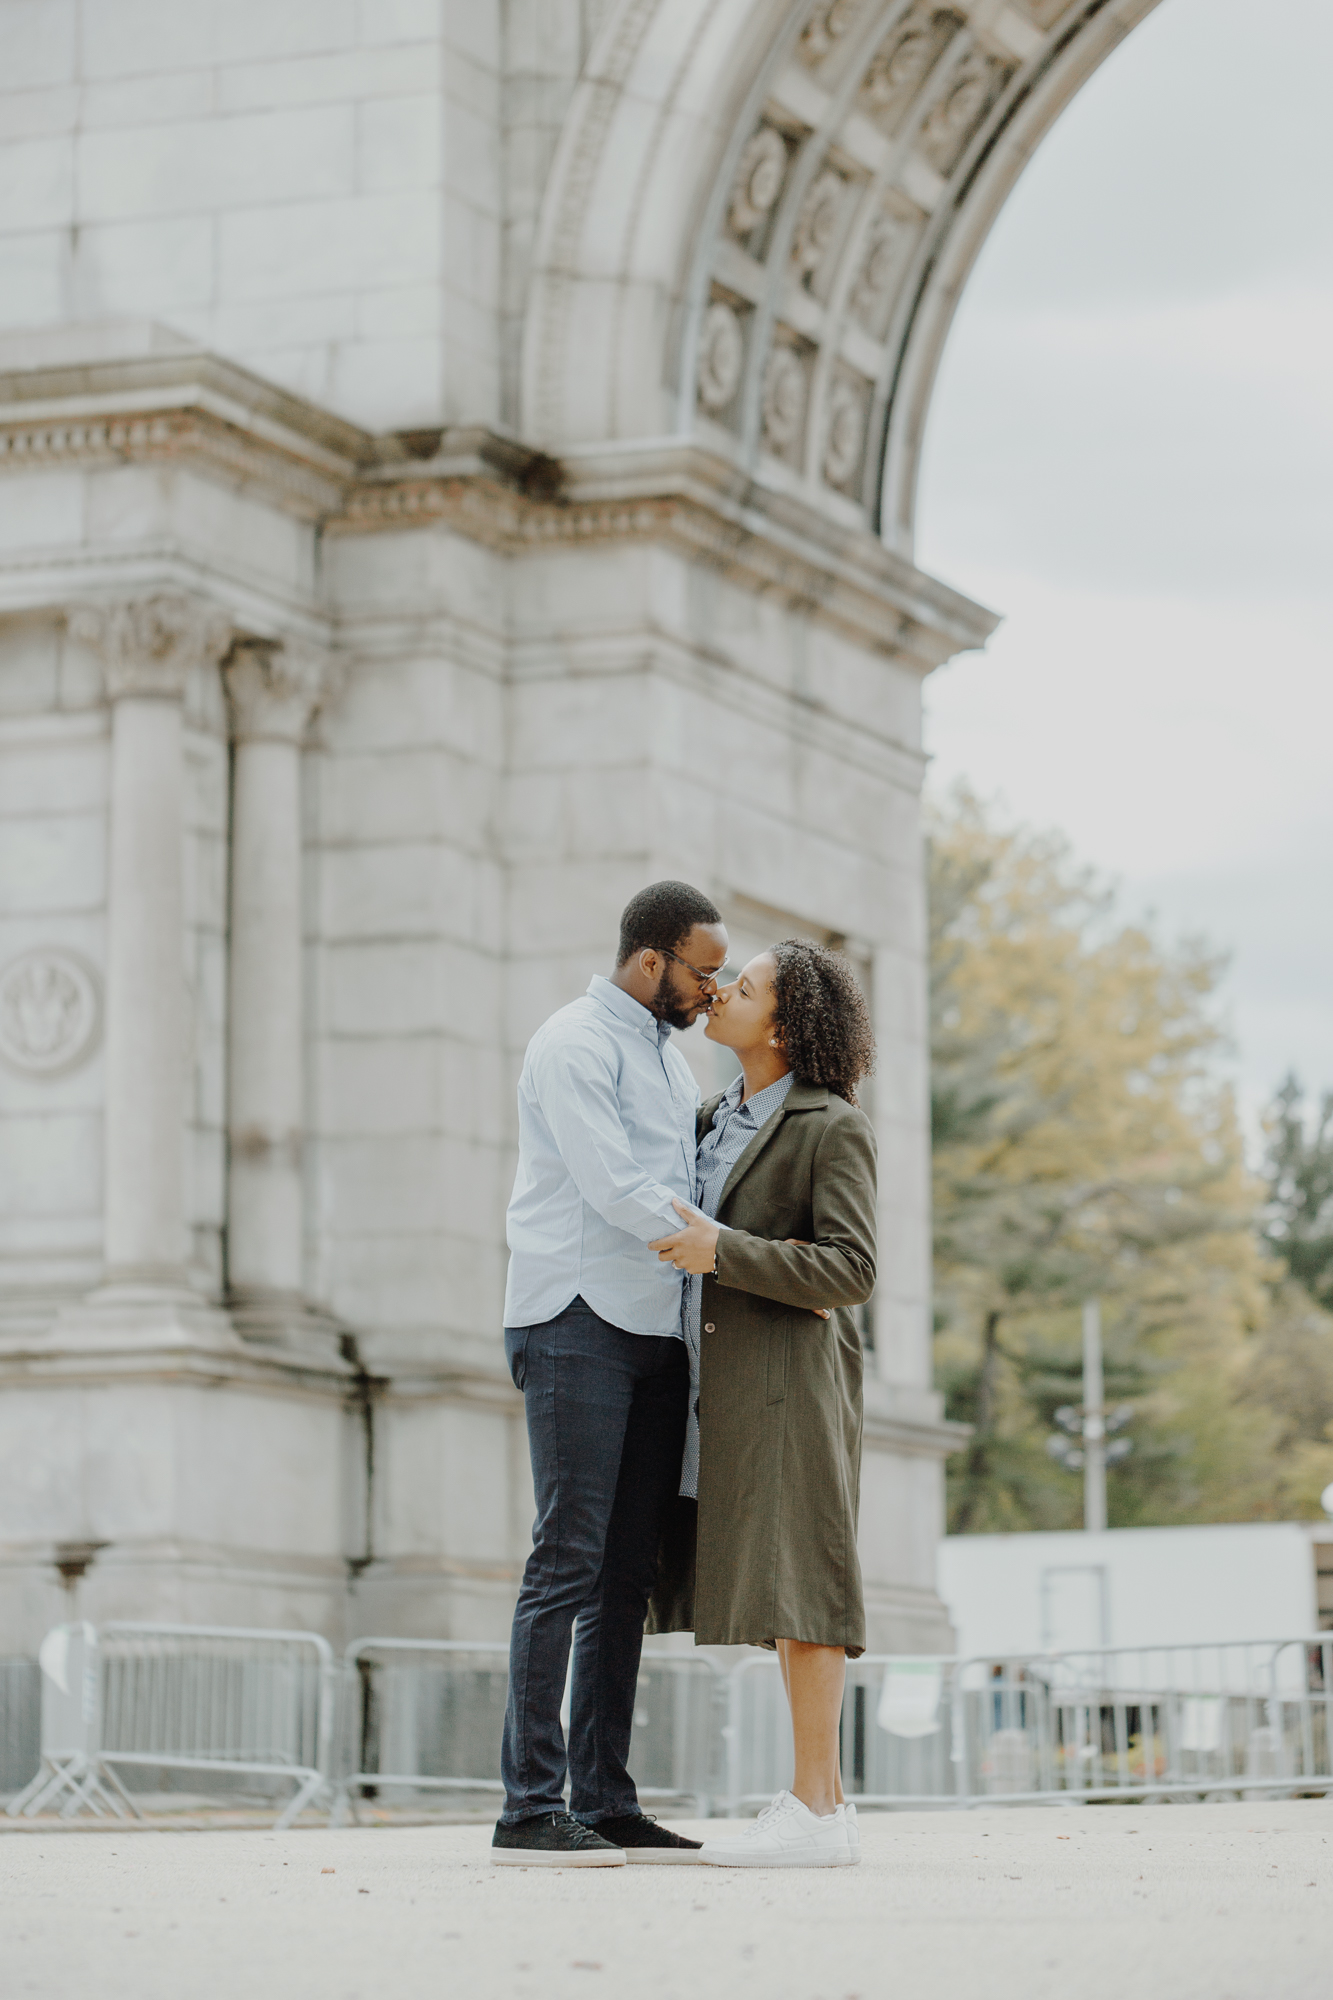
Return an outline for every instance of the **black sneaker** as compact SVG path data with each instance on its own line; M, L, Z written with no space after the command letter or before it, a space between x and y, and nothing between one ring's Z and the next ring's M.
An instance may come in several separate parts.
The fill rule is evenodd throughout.
M627 1857L621 1848L564 1811L539 1814L511 1825L496 1823L492 1844L492 1861L498 1865L571 1867L578 1866L623 1866Z
M653 1816L639 1812L602 1820L596 1823L595 1831L604 1839L613 1842L624 1851L627 1861L634 1864L682 1864L698 1862L703 1843L689 1839L659 1825Z

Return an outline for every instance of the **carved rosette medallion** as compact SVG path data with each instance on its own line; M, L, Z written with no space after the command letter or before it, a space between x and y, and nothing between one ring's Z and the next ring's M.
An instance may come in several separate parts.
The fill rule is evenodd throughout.
M851 294L850 307L853 316L869 331L878 336L882 329L894 282L907 242L910 227L901 218L882 213L873 223L867 237L857 278Z
M806 397L806 373L799 356L791 346L778 345L771 351L764 374L761 400L763 440L766 449L781 457L791 457L799 440L804 417Z
M816 177L802 205L794 233L791 253L793 267L800 278L808 280L836 242L847 184L836 171L827 170Z
M802 59L812 66L822 61L845 36L861 10L863 0L819 0L802 34L798 50Z
M839 377L830 389L823 465L824 476L830 485L844 489L850 487L859 472L863 451L866 399L863 391L851 378Z
M750 139L741 155L730 199L729 218L732 229L740 236L748 236L771 212L780 194L787 167L787 150L779 133L771 127L761 127Z
M922 153L936 170L946 174L952 169L1001 85L1004 76L999 66L983 55L975 52L961 66L947 94L931 113L923 127L920 144Z
M744 355L744 340L739 320L733 309L723 301L715 300L705 313L701 328L698 370L698 396L701 406L710 413L719 413L730 404L740 382Z
M0 974L0 1056L14 1068L30 1075L53 1076L76 1066L90 1054L96 1042L100 1013L97 983L93 971L74 955L58 948L38 947L13 960Z
M884 130L894 129L930 69L951 28L951 17L918 11L880 47L866 72L861 85L861 99L866 111Z

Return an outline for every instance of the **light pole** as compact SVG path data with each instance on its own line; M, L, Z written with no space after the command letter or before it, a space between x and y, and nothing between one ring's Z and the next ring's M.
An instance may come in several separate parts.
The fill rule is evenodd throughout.
M1102 1532L1107 1527L1106 1466L1125 1458L1133 1448L1128 1437L1107 1442L1108 1432L1120 1429L1134 1413L1127 1405L1108 1417L1105 1407L1102 1349L1100 1301L1094 1297L1084 1302L1082 1313L1082 1346L1083 1390L1081 1407L1063 1406L1053 1413L1061 1430L1047 1440L1047 1452L1069 1470L1084 1470L1084 1529L1090 1532ZM1081 1439L1081 1448L1071 1440Z
M1094 1298L1084 1302L1082 1318L1083 1384L1084 1496L1085 1531L1103 1532L1106 1527L1106 1436L1101 1331L1100 1301Z

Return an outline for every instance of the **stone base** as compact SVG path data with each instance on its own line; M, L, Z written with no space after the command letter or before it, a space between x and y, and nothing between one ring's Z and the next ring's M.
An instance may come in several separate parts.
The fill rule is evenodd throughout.
M0 1551L0 1654L32 1656L52 1625L80 1618L99 1624L121 1619L194 1625L208 1624L316 1631L342 1643L347 1601L347 1570L345 1560L218 1544L142 1537L111 1541L7 1543Z
M31 1358L36 1373L71 1372L84 1357L96 1367L141 1361L213 1357L226 1364L244 1352L229 1317L188 1290L146 1285L119 1284L100 1287L82 1300L64 1307L50 1326L47 1339L34 1348Z
M124 1287L99 1293L58 1313L39 1337L7 1342L0 1354L0 1562L0 1653L33 1653L49 1625L73 1617L257 1624L340 1630L356 1466L347 1413L347 1366L334 1356L314 1365L275 1360L241 1341L227 1315L190 1296Z
M300 1298L233 1296L228 1303L228 1314L234 1330L247 1346L260 1350L285 1364L338 1374L350 1382L362 1372L355 1337L332 1316L309 1307Z
M384 1559L356 1569L347 1589L343 1616L348 1638L384 1637L508 1642L522 1564L520 1560L488 1570L484 1564L459 1564L451 1568L440 1562L414 1562L409 1559Z
M188 1294L122 1287L92 1295L0 1343L0 1654L33 1654L49 1626L75 1617L316 1629L338 1645L361 1635L506 1638L533 1511L520 1400L507 1380L414 1367L409 1382L370 1372L334 1322L308 1311L227 1314Z
M865 1585L867 1628L867 1651L876 1654L925 1654L950 1655L955 1651L956 1635L943 1602L933 1589L916 1591L875 1584L867 1579Z
M956 1637L936 1585L937 1547L944 1528L944 1458L967 1437L966 1428L941 1418L942 1399L932 1390L897 1387L874 1379L866 1384L861 1497L860 1547L866 1600L868 1649L875 1652L952 1653Z
M189 1295L120 1286L63 1309L42 1331L3 1341L0 1357L0 1654L33 1654L50 1625L72 1618L254 1625L319 1630L338 1646L363 1636L504 1639L530 1538L533 1503L522 1403L496 1357L479 1343L431 1366L374 1356L368 1367L334 1322L303 1310L229 1315ZM944 1454L956 1440L931 1399L895 1397L874 1381L868 1387L861 1544L873 1651L950 1651L953 1637L934 1585Z

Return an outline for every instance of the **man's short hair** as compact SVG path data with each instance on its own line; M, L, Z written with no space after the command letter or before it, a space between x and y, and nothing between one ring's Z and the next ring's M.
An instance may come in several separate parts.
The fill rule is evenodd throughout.
M617 966L643 950L674 951L697 924L716 925L722 921L719 911L707 897L690 885L680 881L668 880L650 885L636 894L626 906L621 918Z

